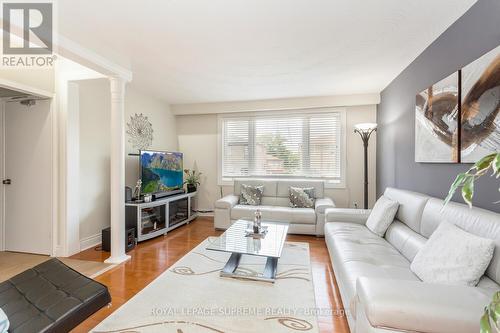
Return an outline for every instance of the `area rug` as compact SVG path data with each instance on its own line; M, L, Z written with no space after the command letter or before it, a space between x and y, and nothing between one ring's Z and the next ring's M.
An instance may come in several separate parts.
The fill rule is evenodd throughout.
M266 332L318 332L313 282L310 264L309 247L307 243L286 242L278 264L277 281L272 283L220 277L219 273L230 256L228 253L206 250L207 245L214 239L210 237L205 240L97 326L92 332L98 333L139 332L151 333L156 332L191 333ZM241 274L256 275L264 270L265 258L243 255L238 269Z
M24 271L52 258L48 256L22 253L12 252L0 252L0 283ZM94 278L116 266L117 265L107 264L102 262L81 260L66 258L57 258L69 267L90 278Z

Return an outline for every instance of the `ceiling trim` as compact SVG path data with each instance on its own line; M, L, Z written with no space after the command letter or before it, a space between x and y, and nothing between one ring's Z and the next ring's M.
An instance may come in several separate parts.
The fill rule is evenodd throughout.
M305 97L297 98L275 99L251 101L220 102L210 103L174 104L170 105L171 112L176 116L187 115L216 114L242 112L254 112L275 110L284 110L326 107L353 106L368 105L375 105L380 103L380 93L374 93L372 94L341 95L331 96Z
M57 41L57 53L64 57L102 74L108 76L117 76L128 82L132 81L133 76L131 71L121 66L90 50L63 36L59 35Z
M39 97L53 98L54 94L54 93L27 85L17 82L1 78L0 79L0 87L32 95Z
M102 74L108 76L117 76L129 83L132 79L132 71L117 64L98 54L93 51L82 46L68 38L59 34L54 34L53 39L53 53L60 55L67 59L71 60ZM24 29L12 23L9 23L11 28L10 33L20 38L24 38ZM3 26L4 20L0 18L0 26ZM4 33L3 29L0 29L1 32Z

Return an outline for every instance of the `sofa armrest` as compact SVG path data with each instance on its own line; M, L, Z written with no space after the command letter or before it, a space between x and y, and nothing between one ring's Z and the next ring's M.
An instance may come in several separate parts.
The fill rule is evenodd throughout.
M429 333L462 333L479 331L479 322L485 306L490 302L490 298L478 288L473 287L431 284L418 281L393 280L389 279L377 279L362 277L357 280L356 292L359 302L357 306L362 308L367 319L371 326L378 328L395 329L393 330Z
M234 207L239 201L239 196L232 194L230 195L228 195L220 199L215 202L215 208L224 209L230 209Z
M365 224L372 210L359 209L337 208L330 208L325 210L325 220L328 224L328 222L348 222L361 224Z
M326 209L330 208L334 208L336 207L335 204L331 198L326 197L324 198L319 198L315 200L315 212L317 213L324 214Z

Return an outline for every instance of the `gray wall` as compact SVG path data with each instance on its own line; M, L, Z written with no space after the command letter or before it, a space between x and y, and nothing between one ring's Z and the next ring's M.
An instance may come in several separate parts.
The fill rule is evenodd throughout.
M420 192L439 197L445 197L449 188L457 173L462 172L469 168L470 164L455 165L451 164L430 164L416 163L414 158L415 132L415 94L478 58L500 44L500 0L479 0L475 5L449 28L404 70L381 94L381 102L377 110L377 121L379 125L377 141L377 196L381 195L386 187L391 186ZM500 212L500 205L493 202L500 200L499 186L500 182L488 177L484 177L477 183L474 201L475 206ZM455 200L461 200L456 195Z

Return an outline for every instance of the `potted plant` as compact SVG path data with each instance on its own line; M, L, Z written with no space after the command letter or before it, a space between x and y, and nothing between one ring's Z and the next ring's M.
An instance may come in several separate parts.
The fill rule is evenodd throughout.
M202 174L201 172L197 172L196 170L185 169L184 172L186 176L185 179L184 184L186 184L187 190L188 193L195 192L200 184L200 177Z
M467 172L459 174L451 186L448 195L445 200L445 205L449 202L456 191L461 187L461 193L464 200L471 208L474 194L474 184L475 180L491 171L493 176L500 179L500 153L497 152L484 157L474 164ZM500 291L494 294L492 302L487 306L485 308L484 313L480 320L480 333L500 333Z

